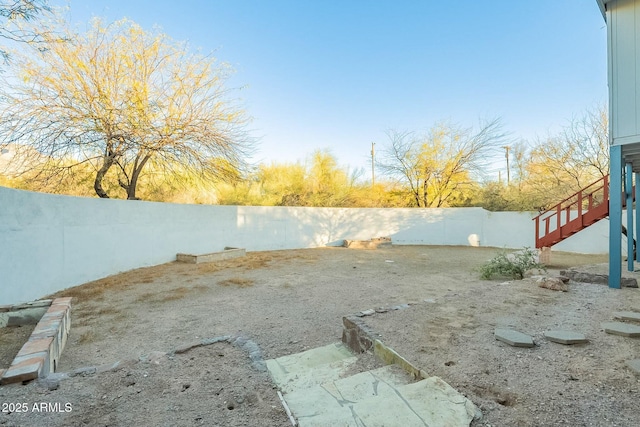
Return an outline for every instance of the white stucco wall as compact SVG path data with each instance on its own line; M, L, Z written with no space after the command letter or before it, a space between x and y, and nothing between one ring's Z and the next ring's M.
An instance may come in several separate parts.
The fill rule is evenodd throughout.
M481 246L517 248L534 246L534 228L530 213L492 213L479 208L421 209L365 209L184 205L103 199L83 198L27 192L0 187L0 304L8 304L36 299L53 292L130 269L173 261L177 252L200 254L222 250L224 246L243 247L250 251L315 247L341 244L343 239L368 239L373 237L390 236L395 244L467 245L478 239ZM608 241L595 225L558 245L555 249L591 253L607 253Z

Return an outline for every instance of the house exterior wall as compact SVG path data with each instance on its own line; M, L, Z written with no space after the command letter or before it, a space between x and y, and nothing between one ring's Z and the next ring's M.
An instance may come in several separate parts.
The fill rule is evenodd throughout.
M608 49L608 68L610 95L610 111L611 141L613 145L624 145L640 142L640 89L640 35L640 0L613 0L606 2L607 13Z

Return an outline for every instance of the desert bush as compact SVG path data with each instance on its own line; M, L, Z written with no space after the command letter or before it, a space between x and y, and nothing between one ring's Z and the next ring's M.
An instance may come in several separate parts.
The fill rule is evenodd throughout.
M509 253L505 250L501 250L496 257L493 258L483 265L480 269L481 278L487 280L496 277L506 277L516 279L523 279L526 271L533 269L540 269L546 271L546 267L538 262L537 251L526 247L521 250L513 253Z

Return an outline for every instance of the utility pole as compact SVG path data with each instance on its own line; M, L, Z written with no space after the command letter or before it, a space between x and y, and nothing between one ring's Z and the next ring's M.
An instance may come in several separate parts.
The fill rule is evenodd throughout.
M375 144L373 141L371 144L371 148L372 168L372 187L374 187L375 183Z
M506 150L506 154L505 155L506 159L507 173L507 186L511 185L510 184L510 173L509 156L510 146L505 146L501 148L503 148Z

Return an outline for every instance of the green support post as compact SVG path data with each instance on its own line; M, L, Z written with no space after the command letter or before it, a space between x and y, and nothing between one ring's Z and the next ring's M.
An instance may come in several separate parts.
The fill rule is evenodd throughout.
M622 166L622 147L618 145L612 145L610 148L610 170L609 213L609 286L611 288L621 289L621 255L622 233L622 177L623 173Z
M636 204L635 213L635 217L636 243L636 247L635 260L640 262L640 252L637 247L638 237L639 233L638 232L638 227L640 227L640 210L638 210ZM635 199L636 201L640 200L640 174L635 173Z
M626 215L627 223L626 221L627 233L627 267L628 271L634 271L634 265L633 245L635 235L634 231L633 214L633 175L632 164L627 162L625 169L625 186L626 208Z

